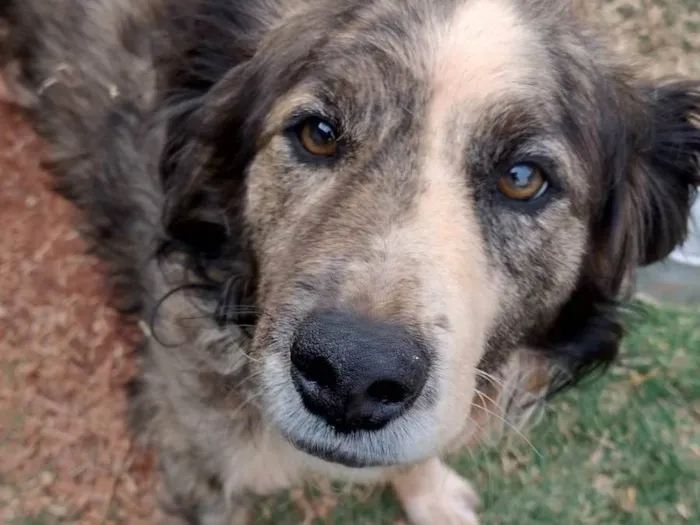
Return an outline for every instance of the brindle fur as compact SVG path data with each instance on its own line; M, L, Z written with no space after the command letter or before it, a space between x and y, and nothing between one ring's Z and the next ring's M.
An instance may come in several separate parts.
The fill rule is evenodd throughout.
M11 61L38 131L47 140L60 190L83 211L85 235L98 255L108 262L118 302L125 314L148 326L141 373L131 386L131 419L136 433L157 450L167 495L164 506L173 517L193 524L224 525L243 517L253 496L290 487L312 472L359 480L395 480L394 486L411 519L419 525L472 523L474 498L467 484L432 457L478 437L475 431L500 404L522 405L527 370L542 370L551 394L613 361L623 332L620 296L637 266L660 260L685 237L691 197L700 180L700 85L689 82L646 83L610 55L601 37L582 25L564 0L4 0L0 13L11 29L1 54ZM392 428L404 438L384 432L348 439L315 427L285 380L289 337L311 307L341 308L403 323L434 343L438 365L417 406ZM302 162L284 131L286 120L300 106L309 106L341 121L347 141L342 158L332 164ZM541 205L515 206L494 192L496 174L520 155L547 157L556 176L553 194ZM372 467L349 470L300 453L279 430L368 457Z

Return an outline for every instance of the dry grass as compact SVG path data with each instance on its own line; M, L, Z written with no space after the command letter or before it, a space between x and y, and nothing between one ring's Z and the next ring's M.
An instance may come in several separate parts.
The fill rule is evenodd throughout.
M700 76L700 2L696 0L575 0L588 18L608 28L617 49L631 57L635 57L639 59L651 76L665 76L671 74L677 74L689 76Z

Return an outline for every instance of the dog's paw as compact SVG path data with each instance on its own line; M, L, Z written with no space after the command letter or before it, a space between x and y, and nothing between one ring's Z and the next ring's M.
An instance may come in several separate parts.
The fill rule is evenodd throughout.
M478 504L478 497L471 484L437 459L430 462L397 476L392 482L395 491L404 508L405 513L413 525L478 525L478 518L475 510Z

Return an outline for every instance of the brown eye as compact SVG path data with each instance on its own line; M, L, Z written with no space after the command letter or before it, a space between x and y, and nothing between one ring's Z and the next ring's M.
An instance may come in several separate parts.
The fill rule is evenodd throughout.
M299 137L302 145L311 154L316 156L331 157L336 155L338 151L338 137L332 125L321 119L313 117L306 120L302 123L299 133Z
M507 174L501 177L498 181L498 188L501 193L510 199L522 201L532 200L543 195L547 191L549 184L542 171L535 165L528 163L519 163L510 168Z

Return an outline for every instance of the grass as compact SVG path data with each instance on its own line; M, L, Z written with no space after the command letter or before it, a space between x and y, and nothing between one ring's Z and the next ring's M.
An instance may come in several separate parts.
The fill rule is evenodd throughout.
M542 421L526 434L532 446L518 434L509 435L501 442L456 458L452 462L460 472L472 481L482 495L481 519L484 525L585 525L589 524L642 525L700 523L700 311L649 308L645 319L637 325L626 341L622 362L605 377L557 399ZM326 518L309 520L309 524L366 525L392 525L403 519L390 494L378 491L368 494L356 488L352 493L336 493L337 501L310 489L305 500L327 512ZM298 504L283 496L260 507L258 525L269 524L293 525L304 521Z

